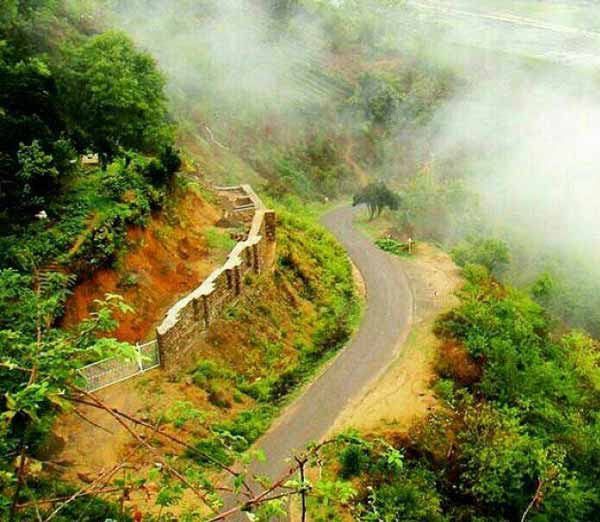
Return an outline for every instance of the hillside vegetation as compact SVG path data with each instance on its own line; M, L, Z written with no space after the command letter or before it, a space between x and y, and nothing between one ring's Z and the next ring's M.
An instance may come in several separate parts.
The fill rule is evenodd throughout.
M113 447L115 459L123 459L120 449L129 453L126 442L94 432L87 441L82 425L90 424L85 405L78 405L79 424L60 415L74 406L82 380L76 370L84 364L114 355L132 357L132 342L153 336L153 327L170 305L194 287L222 261L235 242L217 226L222 214L207 185L230 163L238 166L246 182L253 175L252 165L234 150L225 156L210 148L175 150L176 139L185 146L185 134L168 113L164 79L153 57L138 48L124 33L98 30L102 24L89 16L91 7L52 0L36 2L10 0L0 4L0 126L3 138L0 154L0 367L2 426L0 434L0 514L8 520L54 519L79 520L131 519L131 506L87 494L64 503L79 487L87 491L87 479L78 476L79 464L67 457L70 467L54 462L62 451L76 452L92 445ZM253 282L251 294L232 307L211 331L205 346L197 346L198 368L182 368L179 383L158 383L156 393L171 388L172 396L149 411L151 397L143 393L144 412L188 435L183 425L200 411L211 423L190 429L202 451L196 453L195 484L205 486L204 473L213 473L204 458L234 460L267 428L279 405L348 339L358 314L349 261L333 240L308 217L288 215L282 206L277 270ZM131 484L136 491L151 482L157 493L146 500L150 514L179 499L177 472L169 466L164 479L156 480L148 468ZM187 403L177 392L191 378L197 403ZM88 470L99 475L112 461L104 455ZM191 473L191 461L181 454L180 472ZM80 161L83 154L98 155L97 164ZM82 445L67 448L56 433L62 433L68 444ZM315 155L327 155L325 143ZM186 405L178 411L177 395ZM297 187L289 193L307 196ZM78 432L85 438L72 440Z
M308 502L311 520L501 522L517 520L590 522L599 519L599 362L600 306L593 243L595 209L587 204L594 187L595 143L588 136L597 98L595 73L466 43L440 38L452 26L401 0L242 0L238 1L136 0L0 0L0 518L11 521L129 521L143 508L143 520L211 520L223 506L222 497L246 491L246 466L263 456L250 448L298 388L350 337L359 313L350 262L335 241L316 224L318 204L355 197L371 210L366 228L390 255L411 256L411 245L431 242L451 253L467 282L459 295L461 304L436 321L437 355L431 414L408 431L347 432L295 456L303 475L280 484L287 492L242 506L258 522L284 515L284 497L298 495ZM148 337L167 307L192 288L222 260L234 241L217 227L221 212L208 186L249 182L279 212L278 258L273 272L247 278L248 293L226 310L195 349L198 359L171 379L155 373L113 389L116 396L82 394L78 367L107 356L133 357L131 342ZM574 152L584 160L575 164L554 153L573 137L555 131L576 120ZM83 154L98 154L98 164L83 165ZM97 415L124 436L112 438ZM270 481L258 478L261 488L274 495ZM568 97L546 95L559 85ZM541 97L544 109L526 104Z
M354 516L362 520L426 520L431 521L480 520L491 521L518 520L525 516L532 520L595 520L598 511L597 480L597 459L598 351L596 342L578 331L556 335L549 315L524 291L499 285L482 265L468 264L463 271L468 282L460 294L462 305L438 319L437 332L441 342L434 389L442 404L438 410L412 429L408 436L388 433L378 438L356 435L341 444L336 475L351 482L356 494L352 503ZM325 509L317 498L318 513Z
M186 368L181 368L177 380L154 371L138 380L123 383L99 392L100 399L134 417L147 419L161 430L187 442L188 448L164 439L159 446L167 455L178 458L172 464L183 473L198 473L216 482L220 468L231 464L262 435L299 386L307 382L323 362L335 354L344 344L352 332L359 314L359 304L353 288L350 264L343 251L328 234L308 221L281 211L277 250L278 261L273 272L249 277L247 290L240 300L226 309L222 317L213 322L205 337L193 347L195 362ZM91 425L72 413L61 418L48 445L54 452L53 459L71 463L62 474L63 479L83 487L86 479L127 458L136 479L129 482L131 489L130 503L145 513L154 513L167 494L174 510L195 506L175 485L152 475L155 457L136 444L107 413L81 405L78 410L96 425ZM112 430L112 435L99 437L98 424Z

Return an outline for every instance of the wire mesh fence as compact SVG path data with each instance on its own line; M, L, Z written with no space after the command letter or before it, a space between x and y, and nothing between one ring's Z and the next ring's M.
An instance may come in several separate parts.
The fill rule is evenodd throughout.
M108 386L121 382L160 366L160 358L158 346L158 342L156 340L146 343L136 345L136 353L134 359L127 359L116 357L108 358L86 366L79 370L80 375L84 378L86 391L91 392L97 391Z

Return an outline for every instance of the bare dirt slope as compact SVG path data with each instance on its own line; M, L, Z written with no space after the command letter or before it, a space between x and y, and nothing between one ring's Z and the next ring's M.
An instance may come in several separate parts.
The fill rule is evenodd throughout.
M134 314L118 314L119 327L111 334L120 340L130 342L142 341L154 336L154 327L168 309L177 299L197 286L219 263L218 253L207 241L206 232L212 229L222 216L221 210L190 189L177 199L177 212L163 212L152 217L146 227L133 227L128 230L126 251L113 266L99 269L86 280L78 284L67 304L63 323L65 327L74 326L89 315L94 308L94 300L103 299L106 293L120 294L134 309Z

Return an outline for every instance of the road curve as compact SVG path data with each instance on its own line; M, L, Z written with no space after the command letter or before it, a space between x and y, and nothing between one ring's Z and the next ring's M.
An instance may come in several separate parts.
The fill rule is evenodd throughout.
M321 439L328 432L343 409L368 384L382 373L394 359L403 340L407 337L411 324L413 303L411 290L399 259L387 254L375 246L371 240L353 226L354 208L342 207L331 211L322 218L323 225L331 231L346 249L363 276L367 291L367 306L360 328L348 345L328 367L281 416L272 427L256 444L267 456L266 462L254 464L251 471L275 479L287 469L285 460L297 450L301 450L309 441Z

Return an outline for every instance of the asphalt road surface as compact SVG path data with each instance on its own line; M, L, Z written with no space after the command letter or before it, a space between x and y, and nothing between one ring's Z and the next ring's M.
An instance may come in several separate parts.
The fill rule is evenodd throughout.
M352 226L356 209L343 207L331 211L322 220L323 225L329 229L345 247L364 278L367 292L367 306L360 328L349 344L328 367L281 416L272 427L256 444L267 456L267 462L253 465L251 471L275 479L284 473L289 466L285 461L296 451L301 451L308 442L320 439L326 435L340 413L359 392L382 373L395 358L409 332L412 317L413 301L411 290L399 259L378 249L369 238Z

